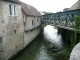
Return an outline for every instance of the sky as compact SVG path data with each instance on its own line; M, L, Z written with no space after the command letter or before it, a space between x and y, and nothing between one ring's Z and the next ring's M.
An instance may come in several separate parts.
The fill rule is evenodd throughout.
M55 12L63 11L64 8L69 8L75 4L78 0L20 0L34 7L39 11L43 11L57 13Z

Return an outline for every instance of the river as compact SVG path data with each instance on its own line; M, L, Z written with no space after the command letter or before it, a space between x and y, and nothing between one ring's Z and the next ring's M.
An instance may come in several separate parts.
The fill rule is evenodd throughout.
M56 59L53 55L52 46L51 48L52 44L48 42L43 38L42 34L41 33L36 39L33 40L35 41L33 41L20 53L14 58L11 60L56 60Z

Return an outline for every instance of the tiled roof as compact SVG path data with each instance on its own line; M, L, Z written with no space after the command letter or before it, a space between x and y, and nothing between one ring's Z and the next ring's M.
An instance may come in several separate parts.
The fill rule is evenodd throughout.
M34 7L27 4L20 1L23 12L27 15L32 16L41 16L40 12L35 8Z

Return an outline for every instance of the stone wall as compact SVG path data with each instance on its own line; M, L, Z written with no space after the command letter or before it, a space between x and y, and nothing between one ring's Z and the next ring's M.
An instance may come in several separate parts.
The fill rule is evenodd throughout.
M4 19L3 18L3 13L2 9L3 11L2 6L2 2L0 2L0 60L2 59L3 52L2 41L3 37L2 39L2 32L4 31L1 31L5 28L3 27L2 29L2 24Z
M24 32L24 47L25 47L37 36L40 32L40 27L38 28L28 32Z
M2 4L1 5L2 9L1 7L2 10L1 10L3 14L2 17L3 15L3 20L1 21L2 25L2 42L3 52L2 50L3 55L0 56L2 56L1 59L4 60L9 58L13 55L17 53L18 51L22 49L24 44L23 43L23 38L24 40L23 34L24 36L23 32L24 34L23 22L22 17L21 13L22 15L21 10L21 6L18 4L11 3L2 1L3 2L0 1ZM19 15L15 16L10 15L9 4L16 5L18 9L18 14Z
M24 32L25 27L24 29L24 22L25 22L23 18L23 14L21 8L22 7L18 4L8 2L2 1L0 1L0 60L6 60L10 58L25 47L40 33L40 28L38 27L40 24L41 23L39 19L39 22L37 23L38 22L34 23L35 24L33 29L32 22L33 21L31 21L33 17L29 17L25 16L27 19L26 18L27 23L26 27L29 27L27 29L30 31ZM10 12L9 5L13 5L17 6L18 11L18 15L16 16L14 16L10 15ZM35 22L35 18L34 21ZM38 28L35 28L36 27Z
M38 25L39 27L41 23L40 19L41 17L28 16L25 16L27 15L23 12L22 12L24 17L23 18L24 22L25 26L24 24L24 29L25 31L29 31L30 30L38 27ZM32 20L33 20L33 21L32 22ZM33 24L32 25L32 23L33 23Z

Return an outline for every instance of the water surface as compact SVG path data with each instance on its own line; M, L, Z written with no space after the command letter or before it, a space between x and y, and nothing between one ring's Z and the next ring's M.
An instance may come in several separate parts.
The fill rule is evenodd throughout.
M56 60L53 55L52 47L53 45L45 40L42 36L41 34L35 39L33 39L35 40L31 42L20 54L13 59L14 60Z

